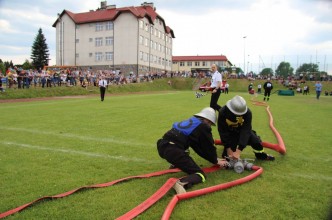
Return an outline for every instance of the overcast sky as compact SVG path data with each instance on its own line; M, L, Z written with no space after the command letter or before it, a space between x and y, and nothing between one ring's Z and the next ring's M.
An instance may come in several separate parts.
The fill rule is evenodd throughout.
M231 63L242 68L246 65L246 70L257 72L265 67L275 69L281 61L290 62L294 69L305 63L317 63L321 71L326 71L332 76L332 0L194 0L156 0L147 2L153 2L158 14L165 20L167 26L173 29L175 36L173 43L173 55L177 56L184 55L225 55ZM30 60L31 48L39 28L42 28L50 51L51 65L55 64L55 29L51 25L56 21L57 15L65 9L75 13L85 12L100 7L100 0L31 0L27 1L17 0L0 0L0 58L4 61L12 60L14 64L22 64L26 59ZM117 5L115 7L140 6L145 0L115 0L107 1L107 5Z

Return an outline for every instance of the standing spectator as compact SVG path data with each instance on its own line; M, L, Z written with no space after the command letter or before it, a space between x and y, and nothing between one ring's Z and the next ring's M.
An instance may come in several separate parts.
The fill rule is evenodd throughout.
M229 86L228 82L226 82L225 87L225 94L228 94L229 90Z
M221 89L222 77L220 73L218 72L216 64L212 64L211 69L212 70L211 85L210 84L211 89L213 89L211 93L210 107L217 111L222 107L217 103L221 93Z
M319 99L322 89L322 85L320 81L317 81L315 85L316 95L317 101Z
M217 154L213 139L211 125L216 125L216 114L214 109L207 107L188 119L180 122L175 122L170 130L165 133L162 138L157 141L157 148L160 157L166 160L175 167L180 169L189 175L182 178L174 185L174 188L178 194L185 193L187 189L191 187L195 184L205 182L206 176L204 172L188 153L189 146L201 157L213 164L217 164L222 167L226 166L226 161L217 158Z
M4 92L5 91L2 86L2 74L0 71L0 92Z
M261 94L262 85L260 84L258 84L258 92L257 90L258 94Z
M270 78L268 78L266 82L265 82L263 86L264 90L264 102L265 100L269 101L270 95L273 88L272 81L271 83Z
M306 85L304 85L303 90L303 95L307 95L308 93L308 88L310 88Z
M99 83L100 93L101 101L104 101L105 91L106 91L107 81L103 78L106 78L102 75L100 79L98 85Z
M248 90L249 94L253 94L253 83L250 83L248 86Z

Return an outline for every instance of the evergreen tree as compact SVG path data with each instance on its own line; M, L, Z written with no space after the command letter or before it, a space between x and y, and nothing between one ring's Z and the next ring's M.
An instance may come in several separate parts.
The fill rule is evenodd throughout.
M39 28L38 33L33 44L32 48L32 52L31 57L33 66L37 69L41 68L42 69L43 67L48 65L49 57L49 52L47 44L46 45L46 40L43 33L41 28Z

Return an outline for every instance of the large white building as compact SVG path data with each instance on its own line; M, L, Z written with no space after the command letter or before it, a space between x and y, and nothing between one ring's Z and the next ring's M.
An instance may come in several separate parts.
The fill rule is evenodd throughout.
M67 10L63 11L53 25L56 29L56 65L76 66L85 68L117 70L127 74L131 72L135 74L140 74L150 72L172 71L172 39L175 38L173 30L167 26L163 18L156 13L156 9L153 4L145 2L138 6L118 8L114 5L107 5L107 1L102 1L100 9L82 13L73 13Z

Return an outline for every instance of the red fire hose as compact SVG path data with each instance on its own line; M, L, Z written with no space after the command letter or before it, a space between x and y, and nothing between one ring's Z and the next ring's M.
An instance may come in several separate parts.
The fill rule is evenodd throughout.
M245 183L257 177L263 172L263 168L257 166L253 166L251 170L255 170L255 172L245 177L229 182L197 190L189 192L182 194L175 195L170 202L165 210L165 211L162 217L162 220L167 220L169 219L172 212L178 202L179 201L203 195L217 191L229 188L238 185Z
M169 219L172 212L178 202L179 201L199 196L228 188L245 183L259 176L263 172L263 168L256 166L251 167L255 172L245 177L229 182L189 192L183 194L175 195L167 207L162 217L163 220ZM42 197L36 200L26 204L5 212L0 213L0 218L4 218L8 216L18 212L36 203L44 200L60 198L67 196L84 189L95 188L99 188L111 186L121 182L126 181L137 178L147 178L172 173L180 172L180 169L169 169L141 175L128 177L106 183L97 184L83 187L79 188L60 194L53 196L48 196ZM134 218L143 212L150 207L155 203L161 198L171 189L178 179L174 178L170 178L166 183L149 198L142 203L123 215L117 218L119 220L125 220ZM273 122L273 118L266 103L258 102L257 101L253 104L261 106L265 106L270 118L270 127L274 133L277 139L278 144L274 144L266 142L262 142L263 146L274 150L282 154L286 154L286 149L283 140L280 135L278 131L274 127ZM202 169L207 173L211 172L221 169L217 166L213 166L211 167ZM215 145L222 145L221 140L215 140Z

